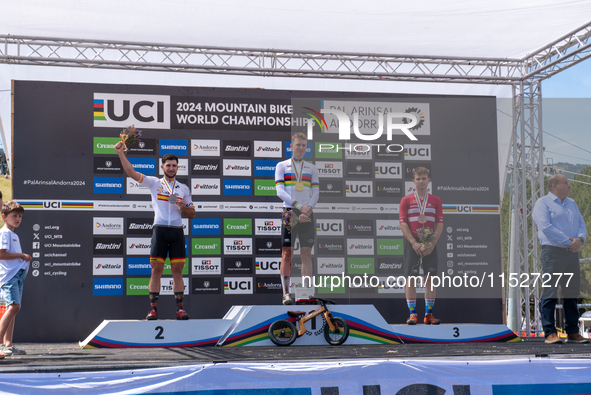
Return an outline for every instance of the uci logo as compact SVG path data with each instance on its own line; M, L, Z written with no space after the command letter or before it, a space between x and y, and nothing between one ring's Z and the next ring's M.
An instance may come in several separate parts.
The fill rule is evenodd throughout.
M472 206L456 206L457 212L472 212Z
M45 201L43 204L44 208L50 208L57 209L61 208L61 202L57 201Z
M405 160L431 160L431 144L406 144L404 150L404 154Z
M141 129L169 129L171 116L170 109L170 97L163 95L145 95L102 93L94 93L94 127L126 127L132 124Z

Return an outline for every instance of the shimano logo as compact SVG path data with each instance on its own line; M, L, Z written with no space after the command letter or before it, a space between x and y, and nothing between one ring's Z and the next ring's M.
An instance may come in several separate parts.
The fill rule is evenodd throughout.
M185 145L173 145L167 144L169 145L163 145L162 144L161 149L176 150L187 150L187 146Z

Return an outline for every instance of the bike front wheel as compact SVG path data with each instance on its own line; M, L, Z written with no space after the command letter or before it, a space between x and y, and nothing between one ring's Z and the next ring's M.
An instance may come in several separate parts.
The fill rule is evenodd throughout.
M347 339L349 335L349 328L347 322L343 318L339 317L333 317L332 319L333 325L337 327L337 332L332 332L329 327L327 323L325 323L323 329L325 340L331 345L340 345L344 343Z
M269 327L268 331L268 335L270 339L275 345L280 346L289 346L295 341L297 337L297 333L296 328L290 321L284 320L279 320L272 323Z

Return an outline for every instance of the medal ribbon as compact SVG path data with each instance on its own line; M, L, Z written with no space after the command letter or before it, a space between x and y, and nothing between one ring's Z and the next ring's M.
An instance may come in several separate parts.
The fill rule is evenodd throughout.
M163 179L164 183L168 191L169 191L169 195L173 195L174 194L174 190L176 183L176 179L174 180L172 188L170 186L168 182L164 177Z
M427 193L425 194L425 198L422 204L421 205L421 201L416 191L416 189L414 193L416 201L419 208L419 214L423 216L427 205L428 199L429 194Z
M302 159L299 173L299 175L293 159L294 158L291 158L292 168L296 176L296 181L297 183L301 183L301 181L303 170L303 159Z

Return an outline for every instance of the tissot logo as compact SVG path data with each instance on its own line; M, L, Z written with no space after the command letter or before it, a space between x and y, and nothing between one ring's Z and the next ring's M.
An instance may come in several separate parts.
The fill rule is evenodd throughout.
M348 197L373 197L372 182L362 181L351 181L347 180L345 185L346 195Z
M254 140L254 157L261 157L282 158L281 141L258 141Z
M191 156L220 156L220 140L213 140L191 139Z
M405 160L417 160L415 161L424 160L431 160L431 144L405 144L404 155Z
M191 178L191 193L194 195L220 195L221 188L220 185L221 183L219 178L216 179L212 178Z
M241 160L231 159L233 160L223 159L223 175L226 176L248 176L248 177L252 175L252 166L250 160Z
M253 294L253 281L252 277L224 277L224 294Z
M372 159L373 155L373 150L365 144L359 145L355 145L353 143L351 149L345 149L345 158L350 160L355 159Z
M192 275L221 275L221 257L193 257L191 260Z
M344 221L336 219L317 219L316 224L317 236L340 236L344 235Z
M127 94L105 93L94 93L94 127L100 127L123 128L132 125L139 129L170 129L170 120L171 116L170 107L170 97L162 95L147 95Z
M374 167L374 175L376 179L402 179L402 163L386 162L375 162Z
M316 164L318 171L318 176L321 178L341 178L343 175L343 163L340 161L326 162L322 161L318 161L314 164Z
M252 254L252 238L224 238L224 251L226 255L243 255L248 254L248 255Z
M201 176L219 176L221 172L220 161L215 159L192 159L191 164L191 174Z
M253 144L249 141L223 140L223 155L226 156L247 157L251 157L252 153L252 147L250 146Z
M279 219L275 219L255 218L255 235L281 235L281 222Z

